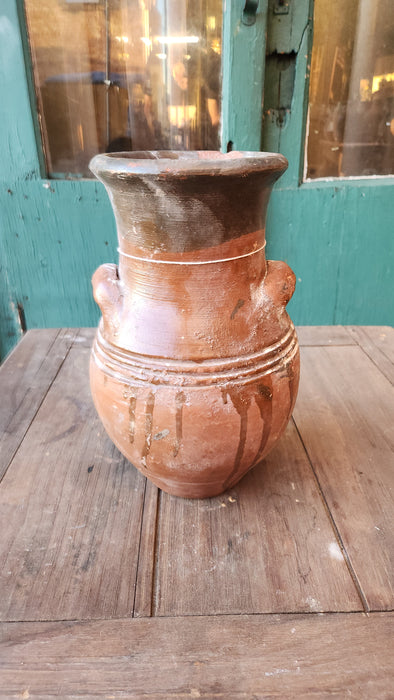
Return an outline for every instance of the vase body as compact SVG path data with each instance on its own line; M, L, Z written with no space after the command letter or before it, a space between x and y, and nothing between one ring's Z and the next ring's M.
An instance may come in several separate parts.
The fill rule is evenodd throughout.
M265 261L265 216L271 188L288 163L279 154L198 152L149 152L95 156L90 167L107 188L115 214L119 243L119 265L102 265L93 276L94 295L102 314L91 355L90 372L93 400L107 433L126 458L160 488L175 495L192 498L214 496L231 487L273 447L288 423L296 398L299 376L299 351L294 327L285 308L294 291L295 276L285 262Z

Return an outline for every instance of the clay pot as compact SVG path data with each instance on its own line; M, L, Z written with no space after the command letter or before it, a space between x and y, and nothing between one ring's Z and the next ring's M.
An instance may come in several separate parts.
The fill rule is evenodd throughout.
M113 206L119 236L119 266L105 264L93 276L94 296L103 313L91 355L91 387L95 406L110 438L131 463L163 490L175 495L192 498L214 496L233 486L270 451L286 427L295 402L299 377L299 352L295 330L285 308L294 291L296 277L285 262L265 261L265 215L272 186L288 164L280 154L245 152L139 152L95 156L90 165L92 172L104 183Z

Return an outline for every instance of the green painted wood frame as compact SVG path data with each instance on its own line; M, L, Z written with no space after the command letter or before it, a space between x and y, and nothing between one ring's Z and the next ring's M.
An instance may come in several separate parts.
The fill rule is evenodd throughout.
M264 86L264 75L268 0L260 0L252 25L243 22L243 10L246 0L224 0L223 28L222 81L221 149L224 153L229 150L261 150L262 99Z
M255 23L249 26L242 24L242 10L246 0L225 0L223 36L223 86L222 149L227 150L230 141L233 149L266 150L283 152L289 159L289 170L275 188L269 209L267 228L269 257L288 260L300 282L290 309L294 322L306 324L359 323L391 324L393 320L393 281L394 261L392 216L394 177L302 182L309 64L312 38L312 0L289 0L289 14L278 23L273 12L275 0L260 0ZM2 0L0 11L0 85L7 98L1 101L0 162L0 355L4 357L26 327L96 325L99 314L92 297L90 279L95 268L103 262L113 262L117 259L115 224L108 198L101 184L93 180L48 180L45 174L27 43L22 0ZM274 111L266 114L262 133L261 98L264 80L265 36L268 29L267 52L291 53L295 61L294 82L290 107L280 124ZM275 80L267 60L265 80Z
M268 40L265 79L265 101L270 86L278 87L278 77L275 73L275 61L270 62L269 55L287 55L295 64L288 108L283 115L265 107L263 123L262 149L282 152L289 160L289 169L275 187L269 207L267 225L267 256L286 260L295 271L298 282L296 292L288 308L296 323L307 324L394 324L394 176L358 178L329 178L303 182L305 142L313 29L313 0L288 0L289 11L287 15L275 14L274 9L279 3L275 0L270 0L267 21Z

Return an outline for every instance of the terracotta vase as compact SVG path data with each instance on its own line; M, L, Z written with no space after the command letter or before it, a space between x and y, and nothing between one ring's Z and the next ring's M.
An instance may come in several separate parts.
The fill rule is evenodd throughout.
M272 186L288 164L280 154L245 152L137 152L95 156L90 165L92 172L105 184L114 210L119 238L119 265L103 264L93 275L94 297L103 312L91 355L91 386L94 402L107 433L126 458L160 488L174 495L193 498L214 496L235 485L249 469L258 463L272 448L286 427L296 399L299 376L299 351L295 330L285 308L295 288L295 276L286 263L265 260L265 215Z

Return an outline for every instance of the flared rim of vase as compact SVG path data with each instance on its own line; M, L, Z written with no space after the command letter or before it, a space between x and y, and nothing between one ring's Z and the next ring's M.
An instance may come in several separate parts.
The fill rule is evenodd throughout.
M252 173L275 172L279 175L288 167L288 161L282 154L258 151L232 151L228 153L222 153L218 151L169 151L138 151L98 154L91 161L89 165L92 172L99 178L126 178L135 176L150 175L174 177L189 175L247 175Z

